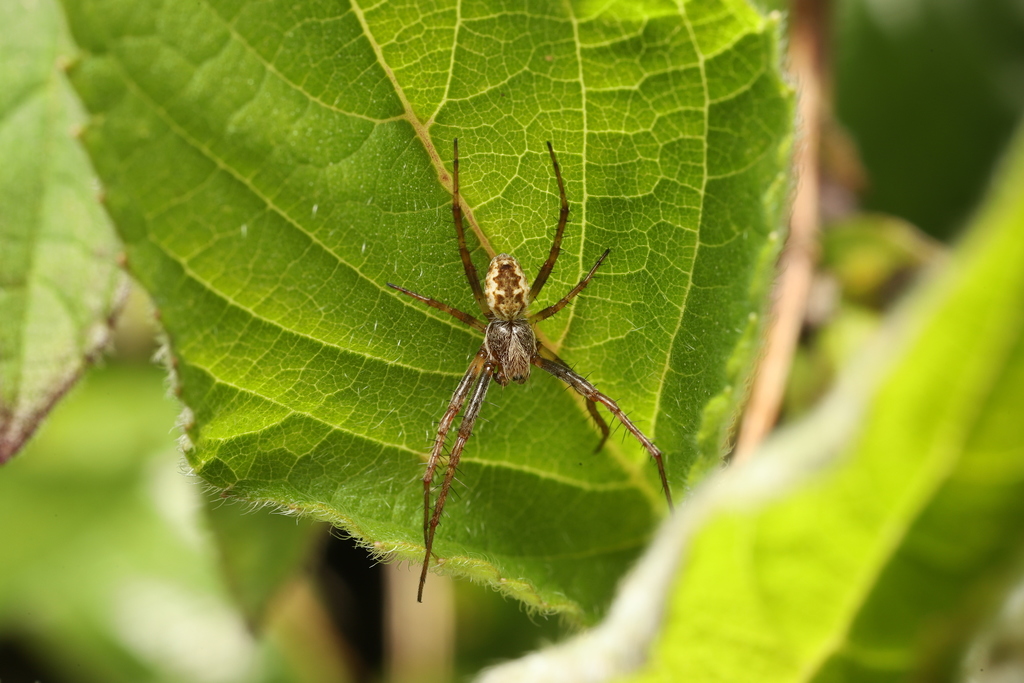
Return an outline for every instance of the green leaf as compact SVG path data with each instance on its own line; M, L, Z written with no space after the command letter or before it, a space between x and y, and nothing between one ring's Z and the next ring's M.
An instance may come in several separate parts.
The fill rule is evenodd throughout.
M791 130L792 94L778 74L777 21L763 18L744 2L572 4L285 2L66 0L70 23L85 56L73 79L95 120L85 139L108 188L109 206L127 246L130 268L152 293L171 341L183 401L191 408L189 462L202 477L236 496L271 502L330 521L387 555L416 561L422 554L421 475L434 428L481 338L470 329L385 287L391 281L473 312L451 225L449 160L452 138L460 138L462 193L470 209L470 240L479 269L494 251L514 252L532 274L548 252L557 215L557 190L543 142L551 140L559 155L573 209L560 261L537 304L551 304L576 283L605 248L613 250L596 283L540 331L563 355L623 406L664 451L673 486L682 493L692 469L715 466L742 391L773 259ZM583 405L551 376L536 376L528 385L494 389L461 464L458 497L449 503L435 549L445 571L489 582L539 608L593 619L665 510L653 466L635 442L613 438L602 452Z
M18 452L59 398L72 386L88 361L98 353L109 337L110 320L125 292L125 279L114 261L119 248L116 236L98 201L96 182L85 153L72 135L86 118L62 70L72 49L59 5L52 1L0 3L0 305L0 465Z
M779 440L753 469L730 472L732 483L713 503L718 508L689 542L670 600L667 625L656 646L648 672L638 680L878 681L959 679L958 662L979 620L1018 570L1024 549L1024 274L1024 136L1020 134L1003 178L953 263L898 322L902 333L880 339L889 348L863 364L817 419ZM755 485L816 468L831 445L844 450L838 462L787 495L752 507ZM818 462L792 462L798 452L817 453ZM890 362L896 359L880 381L868 381ZM862 412L864 420L851 430L846 426Z

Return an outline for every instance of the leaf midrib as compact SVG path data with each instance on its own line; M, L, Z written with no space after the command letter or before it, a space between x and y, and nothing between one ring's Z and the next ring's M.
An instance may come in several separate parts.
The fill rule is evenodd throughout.
M452 194L452 181L429 134L429 129L433 122L433 117L425 124L420 121L397 78L384 56L382 49L369 26L358 0L350 0L350 5L361 26L364 36L374 52L378 64L385 73L405 111L402 117L408 122L427 153L438 177L439 184ZM460 197L463 213L480 243L491 259L496 253L475 217L472 207L468 205L464 198ZM442 98L437 107L437 112L444 106L446 100ZM452 62L454 64L454 40ZM457 35L458 26L454 28Z

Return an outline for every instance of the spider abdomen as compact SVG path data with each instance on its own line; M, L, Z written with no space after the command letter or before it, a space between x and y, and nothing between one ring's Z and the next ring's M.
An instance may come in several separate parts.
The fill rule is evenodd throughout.
M523 384L530 376L531 359L536 351L536 338L532 327L527 320L523 318L511 321L495 320L489 323L486 330L484 344L491 360L497 364L495 380L504 386L510 380Z
M506 321L512 321L522 316L527 309L530 286L522 269L516 258L507 254L498 254L490 262L485 278L485 293L488 306L497 317Z

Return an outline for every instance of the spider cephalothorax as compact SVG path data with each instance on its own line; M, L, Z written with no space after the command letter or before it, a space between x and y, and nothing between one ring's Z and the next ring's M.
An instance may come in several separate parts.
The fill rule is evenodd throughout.
M440 423L424 476L424 530L425 554L420 577L418 598L421 602L435 534L464 447L472 432L491 379L504 386L513 381L522 384L529 378L531 365L542 369L565 382L586 399L587 408L603 434L597 450L601 449L609 433L607 425L596 409L596 403L601 403L635 436L655 460L669 508L672 501L660 451L629 419L616 403L568 366L555 352L537 339L532 325L557 313L585 288L611 250L606 250L583 279L561 300L537 313L529 314L528 309L545 284L556 262L569 212L563 181L551 143L547 143L559 190L560 213L552 248L531 287L517 259L507 254L498 254L490 261L483 288L465 241L459 190L458 140L454 140L453 164L453 215L461 260L475 299L487 323L451 306L389 283L390 287L451 315L484 334L484 342L458 386ZM447 469L432 511L431 500L433 478L444 451L448 432L465 403L465 409L455 442L448 457Z

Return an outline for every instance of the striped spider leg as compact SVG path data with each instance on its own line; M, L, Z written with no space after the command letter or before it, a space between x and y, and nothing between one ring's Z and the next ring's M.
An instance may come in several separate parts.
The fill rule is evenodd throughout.
M423 530L425 547L417 598L421 603L435 535L465 445L470 437L492 380L504 387L511 382L526 383L533 366L552 374L585 398L588 411L603 434L596 450L602 448L609 435L608 426L595 407L600 403L641 443L655 461L669 509L672 501L661 452L629 419L614 400L596 389L536 337L533 325L556 314L587 286L611 250L606 250L583 279L558 302L534 314L528 314L528 308L545 285L558 257L569 211L563 180L551 142L547 144L559 191L560 211L552 247L535 280L530 286L517 259L509 254L497 254L490 262L482 285L466 244L459 190L458 142L456 138L453 155L453 217L461 260L474 297L486 323L454 307L390 283L389 287L448 314L484 334L484 339L440 421L423 478L424 514ZM462 416L436 499L431 506L434 482L450 432L460 412Z

